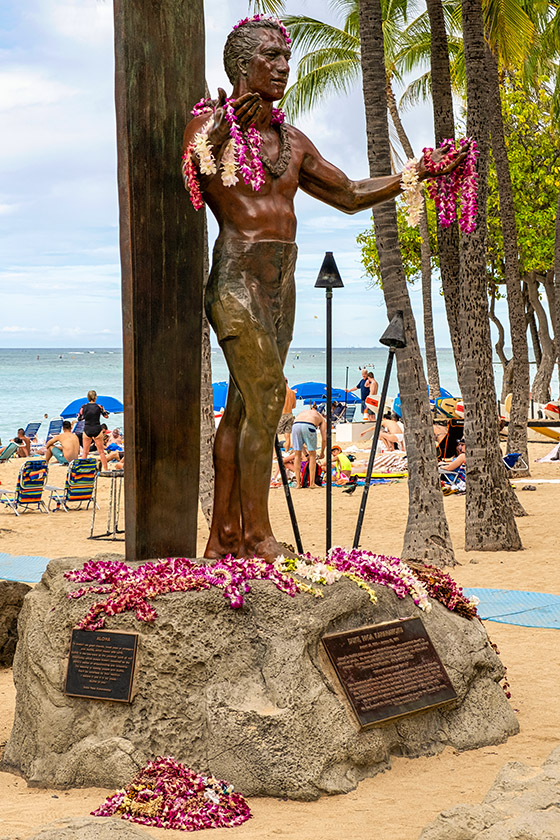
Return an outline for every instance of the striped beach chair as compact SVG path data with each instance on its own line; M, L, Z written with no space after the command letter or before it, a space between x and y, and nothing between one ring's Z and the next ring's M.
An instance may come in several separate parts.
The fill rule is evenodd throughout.
M45 487L50 493L47 509L51 510L51 505L56 505L55 510L61 510L67 511L80 509L85 502L87 510L92 500L97 470L97 462L95 458L76 459L69 464L64 488L49 486Z
M27 460L20 470L15 493L0 493L0 502L8 506L15 514L19 516L19 508L23 508L24 512L34 507L42 512L49 513L42 499L42 495L44 490L48 471L47 461L43 460Z
M62 429L62 419L55 419L50 421L47 433L46 440L47 442L52 437L61 433Z
M41 422L31 422L27 424L27 425L24 431L25 436L33 439L37 434L41 426Z

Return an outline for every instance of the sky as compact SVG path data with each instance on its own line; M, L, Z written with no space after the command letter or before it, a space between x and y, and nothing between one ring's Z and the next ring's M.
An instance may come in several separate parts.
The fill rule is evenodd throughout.
M0 347L115 347L121 345L120 273L118 241L112 2L101 0L4 0L0 12L0 290L3 302L0 312ZM313 288L326 250L333 251L345 288L334 292L333 342L338 347L375 347L387 323L381 290L371 288L361 265L356 235L370 226L369 210L349 217L300 192L296 198L299 255L296 276L298 300L293 346L321 347L325 340L324 292ZM326 157L355 179L368 176L362 92L358 84L351 95L331 97L297 123ZM247 14L247 0L206 0L207 80L213 96L218 86L229 89L221 58L224 40L235 22ZM404 115L415 149L432 144L431 109L424 107ZM434 280L434 315L437 346L450 346L439 283ZM287 1L286 11L333 19L324 0ZM409 290L420 336L422 330L420 285ZM218 232L213 219L210 225L211 243Z

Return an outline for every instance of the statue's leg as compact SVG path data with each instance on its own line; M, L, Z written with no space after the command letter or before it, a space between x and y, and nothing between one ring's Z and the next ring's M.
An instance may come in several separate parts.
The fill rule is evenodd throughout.
M243 415L243 403L236 385L230 377L226 407L216 433L213 455L214 471L214 497L212 523L209 537L204 555L207 558L220 558L230 554L237 555L241 541L241 511L239 493L239 477L237 467L237 449L239 430Z
M230 370L233 374L245 408L239 428L238 452L239 485L243 536L237 556L259 556L271 561L281 553L285 553L285 548L279 545L273 536L268 513L268 504L274 437L282 409L285 396L285 382L283 374L283 363L285 355L280 353L275 336L260 331L248 330L242 335L225 341L222 346Z

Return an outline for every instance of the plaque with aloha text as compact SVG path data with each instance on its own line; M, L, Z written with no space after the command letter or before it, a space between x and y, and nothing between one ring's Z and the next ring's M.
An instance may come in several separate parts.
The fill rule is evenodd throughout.
M451 702L457 695L420 618L410 618L377 625L362 627L351 631L324 636L322 642L359 723L362 728Z
M101 630L93 631L74 629L72 634L65 689L67 695L85 698L102 699L130 703L131 699L138 638L138 634L134 633Z

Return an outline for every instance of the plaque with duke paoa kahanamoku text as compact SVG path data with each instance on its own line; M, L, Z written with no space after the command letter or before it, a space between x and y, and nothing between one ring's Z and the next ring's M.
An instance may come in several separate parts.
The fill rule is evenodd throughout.
M99 630L89 631L74 629L72 633L65 688L65 694L77 697L125 702L131 702L138 638L138 634L134 633Z
M322 642L361 728L366 727L438 706L456 699L456 695L448 675L434 647L420 618L409 618L324 636Z

